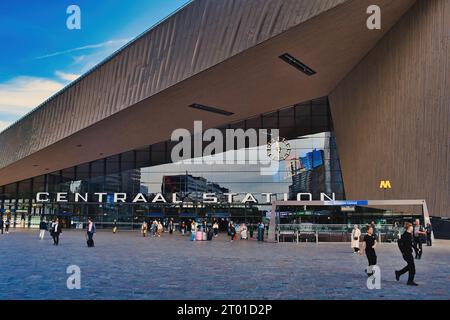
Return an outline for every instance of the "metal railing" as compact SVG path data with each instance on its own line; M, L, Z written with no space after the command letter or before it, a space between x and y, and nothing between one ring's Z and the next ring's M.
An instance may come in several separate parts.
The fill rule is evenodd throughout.
M353 225L347 224L321 224L304 223L300 224L278 224L276 232L278 242L285 242L289 241L294 242L350 242L353 228ZM396 242L404 230L404 228L391 225L376 225L375 228L376 235L379 242ZM366 231L366 226L361 226L361 240Z

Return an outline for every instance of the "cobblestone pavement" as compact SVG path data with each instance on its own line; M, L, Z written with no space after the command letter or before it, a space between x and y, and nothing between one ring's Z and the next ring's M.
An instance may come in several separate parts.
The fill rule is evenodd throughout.
M367 290L365 273L366 257L352 254L348 243L322 243L318 245L310 243L259 243L255 240L230 242L223 236L212 241L192 242L178 234L165 234L160 238L143 238L132 232L120 232L115 235L101 230L95 235L96 248L86 248L84 232L76 231L66 231L61 235L60 247L53 246L48 233L43 241L38 240L38 231L13 231L9 235L0 235L0 299L450 299L450 241L437 241L433 248L424 247L423 259L416 262L418 287L406 287L406 275L397 283L394 277L394 270L405 266L396 244L382 244L377 249L378 258L382 279L380 290ZM68 290L66 284L67 276L66 269L69 265L78 265L81 269L81 290Z

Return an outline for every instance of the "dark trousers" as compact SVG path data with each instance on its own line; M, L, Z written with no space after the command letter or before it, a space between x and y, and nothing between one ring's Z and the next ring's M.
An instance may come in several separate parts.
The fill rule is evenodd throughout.
M375 253L376 252L368 251L366 249L366 258L367 256L369 266L376 265L377 263L377 257Z
M57 233L53 232L52 234L53 242L54 240L54 245L58 245L59 243L59 233Z
M432 242L431 233L429 235L427 232L427 246L432 246Z
M258 228L258 241L264 241L264 229L260 228Z
M420 258L422 255L422 243L420 237L414 237L413 240L413 247L415 254L416 258Z
M4 232L3 226L1 226L0 231L1 229L1 234L5 233Z
M402 275L407 272L409 272L408 281L408 282L412 282L414 281L415 273L415 266L414 259L412 253L406 253L408 254L403 254L403 259L407 262L407 266L406 266L402 269L399 272L400 275Z
M5 225L5 232L9 232L9 225Z

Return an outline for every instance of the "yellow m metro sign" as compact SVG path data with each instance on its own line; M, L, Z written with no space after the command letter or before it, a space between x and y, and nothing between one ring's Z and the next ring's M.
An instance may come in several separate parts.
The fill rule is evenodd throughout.
M384 181L386 180L381 180L380 183L380 189L391 189L392 187L390 181L388 180Z

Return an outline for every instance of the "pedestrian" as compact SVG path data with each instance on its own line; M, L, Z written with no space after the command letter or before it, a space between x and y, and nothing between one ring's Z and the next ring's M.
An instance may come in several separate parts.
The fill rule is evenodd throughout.
M404 260L407 262L407 266L402 269L398 271L396 269L395 274L396 280L399 281L401 276L408 271L408 280L407 285L413 286L417 286L418 284L414 282L415 272L415 264L414 259L412 254L413 250L413 225L408 222L405 226L405 231L401 237L398 241L398 245L401 252Z
M94 222L93 222L92 218L88 218L87 233L87 243L88 247L94 247L94 242L93 237L96 231L96 227Z
M421 259L423 251L422 244L422 236L426 236L426 233L423 228L421 224L419 219L416 219L413 228L413 241L415 254L415 258L417 259Z
M173 218L171 218L169 222L169 227L168 225L169 229L169 234L173 234L174 229L174 225Z
M163 232L164 228L161 222L159 221L158 221L156 226L157 232L157 236L160 237L161 237L161 236Z
M148 228L148 225L146 221L143 221L142 225L141 226L141 233L143 237L146 237Z
M194 219L191 223L191 235L192 233L195 234L197 230L197 224L195 220Z
M432 228L431 223L427 223L426 230L426 238L427 246L432 246Z
M53 244L57 246L59 245L59 239L61 232L62 234L62 229L60 223L59 224L59 219L57 218L52 225L52 237L54 242Z
M5 233L8 234L9 234L10 220L10 219L11 218L7 217L4 223L5 225Z
M219 226L218 222L216 221L214 221L213 227L214 237L217 237L218 236Z
M374 271L372 270L373 268L377 263L377 258L375 250L377 243L376 237L373 231L373 229L372 225L368 225L370 226L367 226L367 233L364 237L363 242L364 240L363 248L360 252L361 256L362 255L364 251L368 260L368 264L369 266L366 270L366 272L369 277L373 275Z
M245 223L243 223L240 228L240 231L241 239L246 240L248 239L248 229Z
M186 224L184 220L181 222L180 230L182 235L184 236L186 232Z
M43 240L45 235L45 231L48 229L47 222L43 219L41 219L39 227L40 231L39 238L41 240Z
M375 238L376 240L377 238L377 234L376 225L374 221L372 220L370 224L371 228L372 226L373 231L373 235Z
M5 225L5 233L8 234L9 234L10 221L9 217L7 217L4 223Z
M265 227L264 223L261 220L260 223L258 225L258 241L264 241L264 237Z
M236 235L236 231L234 223L231 222L230 225L230 232L231 242L233 242L233 239L234 241Z
M351 247L354 251L354 253L358 253L360 249L360 240L361 232L357 225L355 224L351 234Z
M113 222L113 227L112 231L114 235L117 231L117 221L115 218Z
M4 231L4 225L3 216L0 216L0 231L2 235Z

